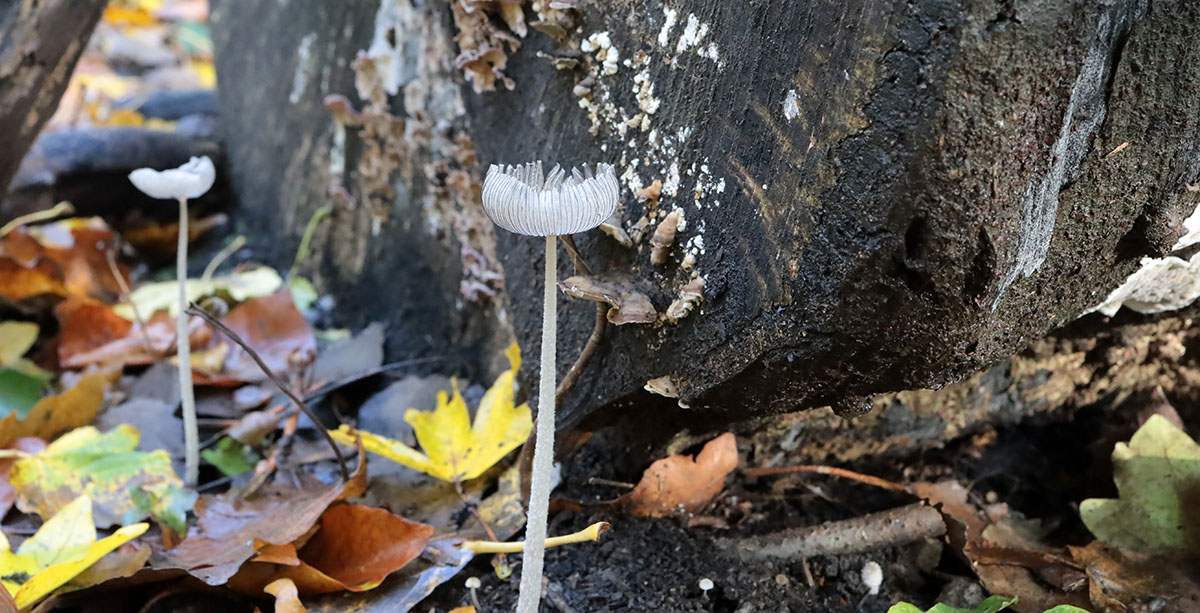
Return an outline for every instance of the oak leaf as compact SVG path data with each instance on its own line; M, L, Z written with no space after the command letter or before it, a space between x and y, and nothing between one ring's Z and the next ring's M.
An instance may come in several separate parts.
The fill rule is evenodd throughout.
M674 455L654 462L644 473L642 478L634 489L618 500L628 507L631 513L638 516L659 517L681 513L693 513L699 510L723 489L726 475L737 466L738 458L735 435L731 433L725 433L708 442L694 459L686 455Z

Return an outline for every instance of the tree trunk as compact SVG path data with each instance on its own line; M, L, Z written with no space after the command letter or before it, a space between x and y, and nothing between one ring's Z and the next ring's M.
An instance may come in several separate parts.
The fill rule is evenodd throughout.
M43 125L54 113L74 67L103 11L106 0L0 0L0 134L4 134L5 142L0 154L0 194L2 194Z
M613 162L625 188L621 221L628 232L646 215L651 224L630 249L597 231L576 237L581 254L603 278L644 294L663 313L695 277L704 279L703 304L673 324L608 326L601 345L560 412L559 428L580 424L599 407L642 400L646 384L675 393L690 413L666 405L656 418L733 420L830 404L853 408L868 394L944 385L1005 358L1094 305L1136 268L1139 257L1168 251L1200 196L1200 108L1195 103L1200 75L1200 4L1183 1L1050 2L806 1L633 0L618 2L539 3L517 16L509 2L398 0L279 4L213 1L225 133L241 203L287 259L313 210L328 204L336 211L320 242L319 286L338 296L351 325L383 316L393 323L393 354L441 354L454 345L494 356L511 326L526 355L523 377L532 382L538 346L540 242L492 230L477 202L484 165L542 159L549 163ZM560 299L560 379L592 333L595 307ZM652 240L667 212L679 209L684 219L661 266L651 263ZM637 193L660 180L661 197L638 200ZM569 258L560 256L562 277L573 275Z

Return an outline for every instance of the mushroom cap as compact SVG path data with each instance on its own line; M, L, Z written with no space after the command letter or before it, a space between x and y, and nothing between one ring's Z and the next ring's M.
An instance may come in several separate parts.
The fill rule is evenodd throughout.
M148 168L140 168L129 173L128 177L135 187L152 198L165 199L196 198L207 192L213 185L215 178L215 168L211 159L206 156L201 157L193 157L185 164L177 168L160 171Z
M491 165L484 182L482 197L484 208L490 219L499 226L514 233L532 236L564 235L581 232L597 227L615 212L619 198L619 186L613 165L601 163L596 166L595 173L586 165L571 170L570 175L558 165L543 178L541 161L514 166Z

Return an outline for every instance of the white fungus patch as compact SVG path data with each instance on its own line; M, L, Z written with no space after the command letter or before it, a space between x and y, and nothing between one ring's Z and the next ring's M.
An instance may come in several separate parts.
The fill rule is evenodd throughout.
M1195 210L1184 222L1185 234L1179 238L1172 248L1172 250L1180 250L1191 246L1200 243L1200 205L1198 205Z
M293 77L292 87L289 96L289 103L294 104L298 103L312 78L315 67L312 51L313 45L316 41L318 35L314 32L306 35L302 38L297 48L297 62Z
M867 587L869 595L878 595L884 578L881 566L876 562L872 560L868 560L863 566L860 572L865 587Z
M786 120L790 122L793 120L799 115L800 111L798 104L799 96L796 91L793 89L788 91L783 102L783 112Z
M657 39L659 44L664 47L668 47L670 33L676 23L678 12L664 5L664 22Z
M1121 286L1111 292L1103 302L1087 312L1099 312L1107 316L1115 315L1123 307L1141 313L1156 313L1175 310L1188 306L1200 297L1200 252L1186 260L1172 256L1159 259L1145 258L1141 259L1141 268L1130 276Z

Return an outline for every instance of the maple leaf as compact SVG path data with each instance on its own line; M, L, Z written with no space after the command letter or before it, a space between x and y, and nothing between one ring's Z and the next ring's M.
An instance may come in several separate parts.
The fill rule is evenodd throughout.
M430 411L408 410L404 419L413 427L421 452L401 442L344 425L329 432L337 441L350 445L354 444L356 435L361 435L366 450L448 482L473 479L482 474L527 439L532 428L531 412L527 403L514 407L514 379L520 364L519 349L515 343L505 352L512 367L501 373L482 398L473 423L466 405L456 385L451 396L444 391L438 394L436 410Z
M37 533L23 542L15 552L11 551L6 537L0 532L0 575L4 588L12 594L18 608L28 608L94 564L107 554L146 531L149 524L139 523L123 527L110 536L97 540L92 514L92 500L87 496L81 496L61 508L59 512L44 523Z
M1200 551L1196 529L1200 526L1191 511L1196 508L1196 493L1200 491L1200 446L1185 433L1161 415L1153 415L1141 426L1128 443L1117 443L1112 454L1114 477L1120 497L1116 499L1085 499L1080 506L1080 515L1086 527L1102 541L1121 548L1133 550L1175 550L1189 548L1194 552Z

